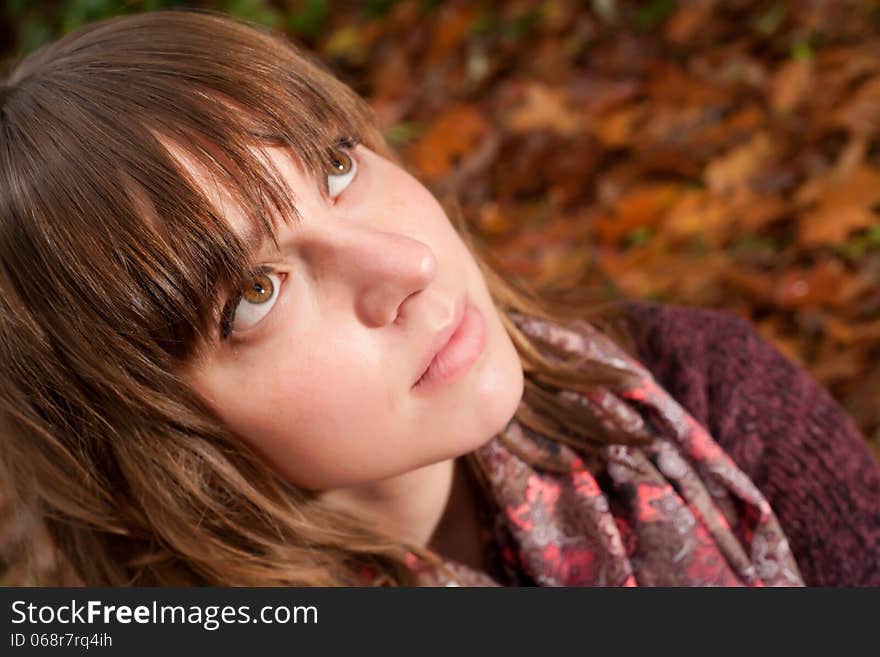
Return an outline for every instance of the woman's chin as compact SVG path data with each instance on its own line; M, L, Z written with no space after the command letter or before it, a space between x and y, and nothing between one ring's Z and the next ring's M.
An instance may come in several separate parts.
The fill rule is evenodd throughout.
M483 428L482 435L483 439L473 446L472 449L482 446L506 427L519 406L524 391L524 373L518 353L506 332L502 331L502 335L493 344L494 358L481 373L475 396L476 409L479 416L477 425Z

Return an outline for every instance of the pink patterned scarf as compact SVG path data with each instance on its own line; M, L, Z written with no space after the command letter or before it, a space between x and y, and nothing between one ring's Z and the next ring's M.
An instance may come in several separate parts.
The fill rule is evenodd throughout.
M534 584L546 586L803 586L801 575L777 518L763 495L712 438L707 431L660 386L648 371L587 321L564 326L522 315L513 316L521 330L567 350L637 374L638 384L629 387L607 388L586 395L569 391L560 393L593 408L618 425L652 439L646 447L610 445L602 449L603 471L594 476L585 466L582 452L539 435L512 419L504 431L473 454L487 485L492 511L483 510L486 529L483 548L492 551L496 571L491 576L451 561L444 562L454 578L410 556L409 564L424 585L469 585L473 586ZM537 457L554 467L533 466L523 456Z

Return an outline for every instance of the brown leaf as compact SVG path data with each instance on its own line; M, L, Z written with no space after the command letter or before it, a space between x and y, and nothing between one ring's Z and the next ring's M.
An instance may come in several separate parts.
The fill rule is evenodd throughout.
M436 180L442 177L476 146L479 140L487 134L489 126L479 109L472 104L455 106L443 113L415 144L409 150L410 157L426 177L430 180Z
M557 139L555 150L542 159L541 168L549 196L558 206L567 206L589 194L593 186L596 169L599 163L602 151L595 138L587 134L580 134L573 137Z
M855 133L867 135L880 130L880 74L863 83L853 95L835 112L833 119L835 123L849 129Z
M385 50L382 57L378 58L369 73L372 88L371 103L379 99L393 99L404 95L411 87L411 62L406 58L398 56L394 51Z
M846 241L850 234L855 231L873 226L877 221L876 216L871 210L853 203L842 204L837 206L824 202L819 208L803 215L799 221L798 240L804 246L809 247L840 244Z
M617 199L613 209L599 218L594 223L594 231L599 240L606 244L615 243L638 228L653 227L659 224L668 210L677 200L682 192L680 186L668 184L645 184L634 189Z
M863 79L880 72L880 44L875 40L853 43L848 45L824 47L815 54L819 68L833 72L831 83L842 85L848 85L858 79Z
M877 218L872 208L880 203L880 170L865 164L841 180L833 175L826 178L809 181L796 193L796 200L802 204L817 202L815 208L803 214L799 221L798 232L798 241L805 246L815 246L829 244L839 244L845 241L852 232L876 225Z
M696 3L682 3L682 5L669 20L665 27L665 36L670 42L680 45L684 45L693 40L711 19L713 12L717 10L713 2L700 2Z
M662 235L674 242L683 241L698 236L706 243L716 247L720 246L727 237L729 205L705 190L695 190L684 193L668 213L663 223Z
M811 365L810 370L812 375L823 384L828 385L837 381L851 379L860 373L864 355L860 349L841 349L826 342L821 345L819 354Z
M601 119L592 127L595 137L608 148L617 148L628 146L634 140L637 130L650 112L650 107L646 104L622 108L611 113Z
M771 303L775 296L775 287L773 279L765 273L742 268L732 268L721 272L722 279L733 288L747 295L757 302Z
M761 132L756 134L749 142L730 150L707 165L705 175L706 183L711 190L718 194L726 194L747 187L751 179L760 172L761 168L768 162L774 151L771 140L766 133Z
M685 300L688 305L711 305L717 302L719 296L718 281L722 271L729 267L729 259L723 254L697 255L669 251L660 241L649 241L642 246L621 253L608 248L599 249L597 255L600 266L614 281L616 286L625 294L640 298L658 295Z
M880 319L872 321L862 322L848 322L830 315L824 318L824 327L829 337L833 340L845 346L867 342L880 341Z
M629 250L622 253L609 249L600 249L599 254L600 267L614 280L615 284L624 294L638 298L643 298L660 293L666 293L675 286L680 277L676 269L682 263L679 257L671 258L663 250L649 242L643 247Z
M809 268L796 268L784 271L777 281L775 291L775 301L777 305L787 308L800 308L834 304L840 302L840 292L844 287L849 275L839 260L832 258L824 258Z
M574 112L569 105L567 92L563 89L556 89L540 84L530 84L524 89L524 101L507 116L506 125L509 130L515 133L521 133L545 129L566 136L571 136L583 131L583 119L578 113Z
M425 67L429 69L438 66L460 48L471 29L477 16L478 7L472 3L444 3L439 9L439 17L435 24L436 28L425 61Z
M745 189L743 192L728 199L729 207L729 216L733 218L734 226L730 228L738 233L757 233L763 229L769 224L784 216L789 209L789 203L778 195L754 194Z
M572 281L581 279L590 261L588 255L581 249L577 249L573 245L562 242L551 246L542 251L539 256L540 270L537 276L538 283L544 283L566 281Z
M698 147L712 153L717 152L718 148L740 143L758 130L766 122L765 111L752 102L719 121L703 126L689 143L690 147Z
M798 59L789 59L779 67L771 81L770 92L770 103L773 110L778 113L790 112L800 105L813 84L814 78L814 66L812 60Z
M679 63L674 63L669 59L652 59L645 63L650 74L647 87L650 96L655 104L671 110L677 107L680 110L706 108L730 103L730 91L722 85L708 84L706 80L697 78Z
M571 101L578 106L585 115L596 117L621 106L628 101L632 100L641 90L643 84L638 80L621 80L613 78L600 78L588 75L575 77L568 85Z
M496 202L489 202L481 207L478 218L478 225L482 232L487 235L497 236L507 234L510 230L512 225L508 216Z

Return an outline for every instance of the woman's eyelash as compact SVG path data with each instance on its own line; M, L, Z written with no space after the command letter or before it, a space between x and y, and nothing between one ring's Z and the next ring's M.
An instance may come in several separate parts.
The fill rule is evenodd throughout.
M219 334L221 341L226 340L231 333L231 327L235 312L242 297L243 293L239 290L233 294L225 304L222 310L219 324L220 330Z
M337 140L336 145L337 148L352 149L360 143L361 139L358 137L352 136L344 137Z
M359 137L343 137L336 141L332 150L331 151L331 155L334 150L343 150L347 151L346 155L354 162L355 166L357 166L354 156L350 153L361 141ZM322 176L321 188L324 195L329 197L330 193L328 179L330 173L325 172Z
M242 277L242 283L236 287L234 292L225 303L220 314L219 325L219 334L221 341L225 340L232 334L232 324L239 305L243 297L245 283L251 278L257 275L269 273L275 271L270 267L265 265L261 265L250 271L246 276Z

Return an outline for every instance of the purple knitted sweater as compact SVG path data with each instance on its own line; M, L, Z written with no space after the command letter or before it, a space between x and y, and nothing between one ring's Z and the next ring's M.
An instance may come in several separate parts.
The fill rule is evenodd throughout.
M788 537L807 586L880 586L880 468L854 422L820 384L760 336L751 323L731 312L638 301L625 303L636 336L639 361L651 371L657 381L698 420L767 497Z

